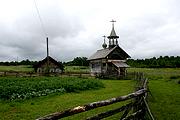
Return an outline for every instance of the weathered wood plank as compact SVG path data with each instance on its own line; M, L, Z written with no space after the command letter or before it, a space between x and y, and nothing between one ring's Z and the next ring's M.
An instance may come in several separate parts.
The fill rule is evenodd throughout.
M140 115L142 112L142 110L138 110L137 112L133 113L127 117L121 120L131 120L136 117Z
M147 78L144 80L143 87L143 88L147 88L148 79Z
M131 105L125 109L125 111L121 117L120 120L124 120L122 119L125 118L128 114L131 109L132 109L133 105L134 104Z
M123 111L127 109L131 106L132 106L132 103L129 103L129 104L122 106L119 108L118 108L104 112L88 118L85 120L98 120L111 116L115 114Z
M95 102L81 106L76 107L71 109L68 109L64 111L58 112L48 115L47 116L36 119L37 120L55 120L69 116L79 113L83 112L96 108L109 105L115 103L122 101L123 101L133 98L143 95L145 95L143 94L147 92L147 90L146 89L142 89L140 90L139 90L133 93L131 93L127 95L114 98L109 99L107 100Z
M155 120L152 114L152 112L151 112L149 107L146 101L145 97L143 97L143 100L147 109L149 115L152 120Z

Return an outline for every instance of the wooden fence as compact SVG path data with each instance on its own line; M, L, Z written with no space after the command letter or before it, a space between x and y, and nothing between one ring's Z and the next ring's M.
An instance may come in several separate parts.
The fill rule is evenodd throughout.
M154 118L151 112L147 103L148 88L147 83L148 85L148 79L144 78L142 73L137 73L135 79L136 77L137 82L136 91L127 95L123 96L121 96L105 100L91 103L69 109L59 112L53 113L43 117L36 119L37 120L56 120L76 114L91 110L97 108L113 104L119 102L129 100L131 99L131 102L118 108L106 111L107 112L100 113L90 117L86 118L86 120L98 120L111 116L120 112L123 112L121 118L120 116L120 120L139 120L150 119L154 120Z
M33 71L0 71L0 77L7 77L11 76L16 77L36 77L41 76L45 76L48 74L42 73L37 73ZM89 74L91 73L85 72L65 72L63 73L50 73L49 76L61 76L76 77L94 77ZM122 76L117 78L118 77L112 77L110 76L106 78L108 79L129 79L127 80L134 78L134 77L136 74L136 72L128 72L126 76ZM103 77L95 76L95 77L99 78L103 78L104 79Z
M39 76L39 75L33 72L29 72L17 71L0 71L0 77L7 77L11 76L20 77L32 77Z
M15 71L0 71L0 77L7 77L11 76L16 77L33 77L44 76L48 74L39 73L31 72ZM84 73L78 72L67 72L63 73L52 73L48 75L53 76L61 76L76 77L91 77L89 73L85 73L84 71Z

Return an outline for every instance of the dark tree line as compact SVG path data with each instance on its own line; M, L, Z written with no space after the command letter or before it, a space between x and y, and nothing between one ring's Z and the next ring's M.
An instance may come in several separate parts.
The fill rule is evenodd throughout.
M127 60L127 64L131 66L132 67L149 68L180 68L180 56L163 56L165 57L160 56L159 58L153 57L154 58L144 59L129 59ZM74 58L72 61L66 62L64 62L63 65L74 66L89 66L89 62L86 57L78 57ZM31 61L27 59L25 60L23 60L19 62L14 61L8 62L0 62L0 65L8 66L13 65L32 65L32 66L38 63L36 62L38 61Z
M12 65L16 66L14 65L33 65L37 63L37 61L31 61L28 59L24 60L23 60L19 62L15 61L7 62L9 61L4 62L0 62L0 65L8 66Z
M148 68L180 68L180 56L169 56L171 57L167 56L163 56L165 57L160 56L159 58L153 57L154 58L144 59L138 59L136 60L132 59L128 59L127 63L132 67Z
M66 62L64 62L63 65L74 66L89 66L89 62L86 57L78 57L74 58L72 61ZM15 61L7 62L9 61L4 62L0 62L0 65L8 66L12 65L16 66L14 65L32 65L32 66L37 64L39 62L37 61L31 61L28 59L24 60L23 60L19 62ZM61 65L63 63L59 61L58 61Z
M77 57L75 58L71 61L65 63L65 65L72 66L89 66L89 62L86 57Z

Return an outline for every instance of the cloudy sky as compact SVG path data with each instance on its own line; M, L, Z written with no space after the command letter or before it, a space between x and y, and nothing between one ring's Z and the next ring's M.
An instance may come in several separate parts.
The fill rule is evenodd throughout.
M110 34L112 25L109 21L113 19L117 21L115 25L116 34L120 36L119 41L119 45L133 58L145 58L169 55L180 56L180 1L178 0L35 0L39 10L43 24L43 28L38 16L34 0L0 0L0 61L13 61L26 59L35 60L42 60L46 55L46 35L49 39L50 56L51 56L60 61L68 61L78 56L83 56L88 57L93 54L96 50L102 48L103 39L103 35L107 36Z

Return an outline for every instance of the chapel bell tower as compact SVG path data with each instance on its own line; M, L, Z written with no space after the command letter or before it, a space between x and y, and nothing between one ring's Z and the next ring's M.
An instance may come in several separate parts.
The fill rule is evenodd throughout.
M117 36L115 31L114 28L114 22L117 22L113 20L109 22L112 22L112 29L110 34L111 35L107 37L109 40L109 49L110 49L118 45L118 40L116 40L120 37L118 36Z

